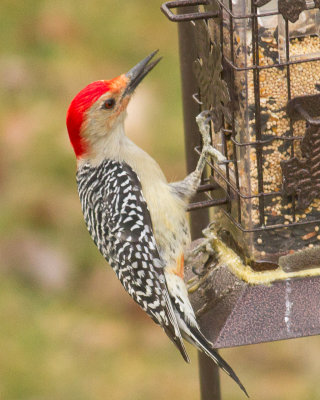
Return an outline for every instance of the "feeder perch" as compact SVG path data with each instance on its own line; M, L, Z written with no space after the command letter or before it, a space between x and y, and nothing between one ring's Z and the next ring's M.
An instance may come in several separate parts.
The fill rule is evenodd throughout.
M190 296L203 330L216 348L235 346L320 334L320 68L320 2L303 0L181 0L163 3L162 10L169 19L179 23L179 35L188 169L191 171L200 150L197 127L193 121L201 110L211 110L212 145L220 157L207 159L207 171L199 191L199 198L190 205L192 230L194 239L201 237L200 231L211 221L213 237L211 244L217 255L204 264L200 256L191 262L205 279L199 279L199 288ZM197 281L194 268L187 271L187 277Z

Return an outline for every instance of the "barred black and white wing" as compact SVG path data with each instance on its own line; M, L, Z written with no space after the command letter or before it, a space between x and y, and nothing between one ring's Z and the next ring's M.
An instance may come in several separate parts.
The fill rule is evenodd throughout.
M181 336L174 311L169 296L161 262L153 233L151 218L142 191L140 182L136 174L128 164L110 160L106 160L97 167L93 167L89 164L85 164L78 169L77 176L78 189L85 221L92 238L102 254L112 267L124 287L129 294L155 322L161 325L169 337L178 347L185 360L189 361Z

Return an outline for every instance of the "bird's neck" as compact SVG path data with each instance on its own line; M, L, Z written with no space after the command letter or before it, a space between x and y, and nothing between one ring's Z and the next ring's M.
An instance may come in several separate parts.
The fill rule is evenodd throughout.
M88 140L89 144L89 150L86 155L79 160L79 164L89 162L93 166L97 166L101 164L104 160L110 159L120 161L121 157L122 149L127 147L127 142L131 142L125 134L124 125L124 121L119 121L113 128L110 132L107 132L102 136L98 134L91 134Z
M78 168L84 163L89 162L93 167L97 167L106 160L113 160L127 163L137 174L141 180L148 180L148 178L153 176L156 181L166 182L164 175L156 161L134 143L126 136L124 126L124 120L120 120L111 131L102 136L92 135L95 140L90 140L90 150L87 155L78 161Z

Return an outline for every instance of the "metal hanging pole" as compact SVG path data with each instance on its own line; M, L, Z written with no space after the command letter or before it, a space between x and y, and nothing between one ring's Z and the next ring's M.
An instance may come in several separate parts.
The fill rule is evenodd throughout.
M200 138L195 118L199 111L199 107L195 102L192 97L198 90L192 68L193 63L197 56L193 31L191 22L180 22L178 25L181 77L182 77L182 88L184 123L186 160L188 173L192 172L197 164L198 156L194 150L199 143ZM198 357L200 384L201 400L221 400L220 392L219 369L215 363L203 353L199 352ZM190 219L191 229L191 234L193 240L202 236L202 229L208 225L209 221L209 214L208 209L201 209L191 213ZM186 7L183 12L190 12L194 11L194 7Z
M199 368L200 386L201 400L221 400L220 386L219 367L208 357L202 352L198 352L198 362Z

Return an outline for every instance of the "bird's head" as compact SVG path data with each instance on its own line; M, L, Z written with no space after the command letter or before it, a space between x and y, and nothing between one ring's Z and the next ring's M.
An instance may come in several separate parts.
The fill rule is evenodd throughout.
M110 80L102 80L94 82L88 85L77 94L70 104L67 114L67 126L69 137L77 158L82 158L89 154L94 144L102 138L111 134L118 123L124 120L126 113L127 106L135 89L143 79L155 66L159 62L161 58L151 61L157 52L155 51L140 62L128 72Z

